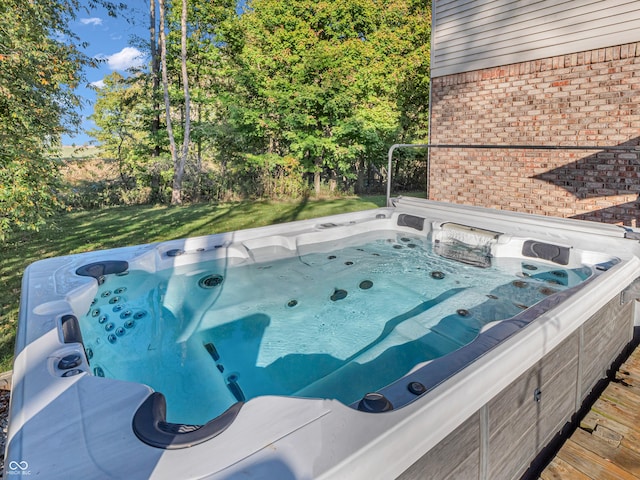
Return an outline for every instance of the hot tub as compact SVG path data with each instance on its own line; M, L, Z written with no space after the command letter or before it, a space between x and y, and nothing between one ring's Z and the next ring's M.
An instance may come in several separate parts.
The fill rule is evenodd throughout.
M34 263L25 271L17 340L6 461L8 475L40 474L50 478L425 478L519 478L535 456L569 420L633 336L635 322L635 281L640 275L638 235L621 227L401 198L392 207L204 237L55 258Z

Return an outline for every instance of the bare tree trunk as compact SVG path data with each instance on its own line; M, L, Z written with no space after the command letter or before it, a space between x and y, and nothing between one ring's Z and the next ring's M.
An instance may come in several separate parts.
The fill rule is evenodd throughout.
M172 157L174 165L174 171L176 165L179 165L171 117L171 109L168 88L168 79L166 53L165 12L165 0L158 0L160 16L159 29L161 68L162 80L165 108L166 122L166 126L169 139L169 147ZM173 199L175 192L172 192L172 203L174 203Z
M152 137L156 143L152 155L158 158L160 151L160 147L157 141L157 133L159 130L160 120L158 95L159 91L160 81L159 77L160 73L160 63L158 58L158 54L156 28L156 7L155 0L150 0L150 42L151 64L152 88L152 103L155 114L151 125Z
M335 192L337 188L337 172L333 169L332 168L330 172L329 187L331 194L335 193Z
M196 201L199 203L202 189L202 135L197 135L196 154L196 168L197 182ZM197 124L201 129L202 121L202 104L197 105ZM198 79L196 79L196 85L199 85Z
M366 171L365 162L363 158L359 158L356 163L357 179L356 181L355 192L353 193L360 194L364 193L365 187L365 179Z
M320 196L321 190L321 173L322 163L323 163L321 158L317 158L315 162L314 179L314 189L316 197Z
M190 134L190 101L187 66L187 0L182 0L181 27L181 68L184 97L184 132L182 149L181 153L174 166L173 188L171 204L182 204L182 182L189 148Z
M150 42L151 64L152 88L152 106L154 113L154 117L151 126L151 137L155 144L152 153L152 158L157 159L160 155L160 146L158 143L158 132L160 129L160 107L159 103L160 71L160 64L158 56L158 51L156 29L156 5L155 0L150 0L149 21L150 19ZM151 174L151 200L155 202L160 199L160 175L158 165L153 164Z

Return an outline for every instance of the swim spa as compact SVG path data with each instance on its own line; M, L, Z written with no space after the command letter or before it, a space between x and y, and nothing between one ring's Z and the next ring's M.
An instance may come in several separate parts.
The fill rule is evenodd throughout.
M50 477L187 478L397 478L447 477L514 478L522 474L535 455L570 418L632 336L635 323L635 279L640 276L637 235L619 227L401 198L393 207L236 232L44 260L31 265L25 273L15 360L7 461Z

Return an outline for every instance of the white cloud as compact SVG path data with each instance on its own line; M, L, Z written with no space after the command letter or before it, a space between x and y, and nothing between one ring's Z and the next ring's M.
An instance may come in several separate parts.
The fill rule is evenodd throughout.
M113 70L126 70L133 67L139 67L143 65L145 61L144 54L136 48L132 47L125 47L119 52L105 57L108 66Z
M90 83L91 86L96 88L100 89L105 87L105 84L103 80L101 79L102 80L95 81Z
M93 17L91 18L81 18L80 21L83 25L92 25L96 26L98 25L102 25L102 18Z

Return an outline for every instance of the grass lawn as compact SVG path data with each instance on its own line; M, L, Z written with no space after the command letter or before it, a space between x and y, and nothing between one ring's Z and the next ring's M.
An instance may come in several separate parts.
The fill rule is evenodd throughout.
M52 219L47 227L38 232L28 232L15 235L0 245L0 307L0 372L12 369L13 352L18 314L21 280L24 269L32 262L45 258L96 250L232 231L278 223L375 208L385 204L385 196L353 197L329 200L303 200L296 202L282 202L250 201L217 205L209 204L199 204L179 207L155 206L129 206L71 213Z
M89 145L84 146L61 146L57 153L60 156L65 159L86 159L99 157L102 153L100 147Z

